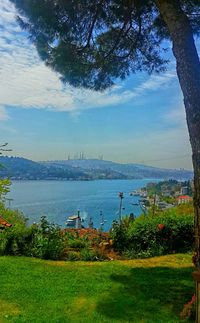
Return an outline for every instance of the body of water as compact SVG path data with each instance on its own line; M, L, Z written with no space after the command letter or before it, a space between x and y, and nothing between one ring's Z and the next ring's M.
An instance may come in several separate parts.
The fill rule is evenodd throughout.
M132 203L136 203L138 201L138 197L130 196L130 192L145 186L149 182L158 182L158 180L146 180L107 180L85 181L13 181L8 198L12 199L11 204L11 208L21 210L29 220L29 223L38 222L41 216L46 215L49 221L53 222L65 227L65 223L68 216L76 214L79 209L81 215L85 220L85 225L86 227L90 216L92 219L96 228L100 228L101 218L100 214L101 210L105 220L104 230L108 230L111 226L113 220L118 219L119 215L119 200L118 193L123 191L124 195L122 215L128 215L133 212L136 217L142 212L139 206L133 206Z

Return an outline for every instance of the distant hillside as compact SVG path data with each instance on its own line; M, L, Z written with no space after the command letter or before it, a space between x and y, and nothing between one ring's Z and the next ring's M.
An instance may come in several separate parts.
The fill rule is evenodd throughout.
M79 160L73 159L75 160L63 160L42 162L41 165L50 165L55 167L59 167L63 169L66 167L71 166L75 168L83 170L89 174L94 174L100 172L105 172L110 173L114 171L115 175L124 176L128 178L136 178L140 179L145 178L155 178L172 179L176 179L180 180L185 179L191 179L193 176L193 172L191 171L180 169L182 170L160 168L138 164L125 164L115 163L115 162L96 159L87 159Z
M0 156L0 177L8 177L15 180L32 180L39 179L37 180L48 179L50 180L55 179L71 180L78 179L89 179L87 175L82 171L74 168L69 165L64 168L55 167L52 165L43 165L39 163L27 159L16 157L8 157Z
M165 169L142 165L136 164L122 164L109 161L95 159L75 160L65 160L55 161L35 162L24 158L16 157L0 156L0 174L0 178L7 177L16 180L84 180L107 179L134 179L153 178L168 179L187 180L192 178L194 174L190 171L182 170Z

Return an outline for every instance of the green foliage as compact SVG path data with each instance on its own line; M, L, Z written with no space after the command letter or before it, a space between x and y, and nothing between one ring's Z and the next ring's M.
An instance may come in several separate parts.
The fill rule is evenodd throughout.
M102 252L98 250L92 249L87 247L85 247L80 250L81 251L73 251L71 250L66 252L65 258L66 260L75 261L80 261L78 260L85 261L99 261L106 260L107 258L107 256Z
M80 237L78 232L74 230L73 232L67 231L65 232L66 244L67 247L70 248L74 249L75 251L79 251L84 248L88 247L92 244L91 243L88 239L87 236L84 236Z
M158 246L156 246L152 249L150 249L143 251L137 251L134 249L126 249L126 250L122 252L122 257L126 259L138 259L142 258L143 259L155 256L159 256L164 254L163 250L164 249Z
M30 244L32 240L32 231L24 226L18 225L13 225L12 227L7 229L2 232L1 237L1 246L0 251L3 256L3 254L7 255L9 254L12 255L29 255L30 245Z
M80 86L97 90L101 90L113 84L115 78L119 78L123 79L131 74L142 70L150 72L148 73L163 71L167 62L163 59L161 42L166 38L169 39L169 33L165 23L162 18L156 5L156 1L147 0L143 1L125 1L113 0L105 1L93 0L95 1L85 0L66 1L60 0L11 0L16 6L20 14L19 23L29 34L32 41L35 45L40 56L44 60L47 65L60 74L63 81L68 82L74 86ZM195 0L191 1L180 0L180 6L189 19L193 32L198 34L200 23L199 15L194 14L199 11L199 1ZM178 0L176 4L178 7Z
M153 197L155 194L159 196L162 196L162 200L165 200L166 202L173 203L175 202L175 199L173 197L176 192L180 192L182 187L187 187L188 192L187 194L191 196L192 196L192 190L190 181L182 181L172 180L173 179L169 180L163 181L156 183L148 183L146 187L147 193L148 191L148 196ZM166 192L166 191L170 193L171 196L167 197L163 196L163 193Z
M6 229L1 233L0 242L0 250L1 254L21 255L32 256L41 258L46 259L62 259L64 256L64 252L65 242L64 236L61 232L60 228L56 225L48 223L45 217L42 217L39 225L34 224L30 227L26 227L24 223L16 221L11 228ZM8 211L16 217L15 211Z
M10 187L11 183L10 180L5 178L6 179L0 179L0 202L4 202L5 200L5 195L10 191Z
M110 234L113 241L113 248L118 251L121 252L125 249L129 247L129 241L127 231L128 233L128 227L124 224L123 220L121 224L116 221L115 223L114 221Z
M175 197L170 197L172 196L166 197L167 196L162 196L162 201L163 201L169 204L173 204L172 205L176 203L176 201Z
M26 223L21 214L16 211L7 210L5 209L9 216L7 218L11 219L11 215L16 222L12 221L13 225L11 228L7 228L0 233L0 255L22 255L44 259L59 260L86 260L93 261L107 259L107 258L103 251L92 249L94 242L93 240L90 241L87 236L79 236L78 232L66 232L56 225L48 222L45 216L41 217L41 220L39 224L34 224L29 227L25 225Z
M0 216L1 216L9 223L16 226L20 226L24 227L26 223L27 219L23 214L23 213L18 210L14 210L6 208L4 204L5 203L0 202Z
M59 259L63 259L64 255L65 240L59 226L52 224L48 222L45 216L44 215L41 219L39 226L33 226L34 235L33 236L32 242L30 245L30 249L32 253L33 256L38 257L44 259L52 259L54 260Z
M190 215L179 216L172 210L156 216L155 217L151 216L145 217L144 215L136 220L133 226L130 226L128 233L130 244L134 250L137 250L138 252L151 250L154 254L160 254L160 247L164 253L179 252L184 252L188 251L192 249L194 237L193 226L193 217Z
M78 238L76 239L72 239L67 241L67 245L71 248L73 248L79 250L84 248L87 247L88 243L88 242L84 240L86 239L82 239Z
M67 252L66 256L66 260L72 261L76 261L80 260L80 253L75 251L70 251L68 252Z
M5 198L6 194L10 191L10 187L11 183L10 180L5 178L6 179L0 179L0 216L4 218L8 223L12 225L12 227L6 228L4 230L0 230L0 255L3 254L17 254L24 244L24 240L26 235L26 229L25 225L26 223L26 219L23 214L19 211L17 210L13 210L6 208L5 203Z
M21 222L21 215L20 213L19 222L16 221L11 228L8 228L3 231L0 236L0 255L22 255L44 259L59 260L65 259L68 260L84 260L93 261L107 259L106 255L101 251L92 249L91 246L92 242L87 239L87 237L79 237L77 232L65 232L56 225L48 222L45 216L41 217L41 220L39 224L34 224L29 227L26 227L25 222ZM15 211L7 210L7 212L14 214L19 214Z
M104 253L97 250L93 250L88 248L85 248L81 250L80 254L81 260L86 261L96 261L103 260L107 259L106 255Z
M26 224L26 219L22 213L20 211L16 210L7 209L2 201L0 204L0 214L6 221L12 225L12 227L9 227L2 230L0 230L0 255L5 254L20 254L20 251L25 243L27 231Z
M180 214L176 211L180 208L178 207L161 213L155 216L151 215L145 216L143 215L137 218L134 222L130 222L129 226L125 228L124 226L114 226L112 230L112 235L114 248L122 253L128 258L132 258L146 257L177 252L186 252L192 250L194 239L194 232L193 214Z
M184 217L185 213L187 216L188 214L190 215L194 215L194 207L193 202L187 202L189 203L184 203L179 205L175 208L177 216L178 215L183 215Z

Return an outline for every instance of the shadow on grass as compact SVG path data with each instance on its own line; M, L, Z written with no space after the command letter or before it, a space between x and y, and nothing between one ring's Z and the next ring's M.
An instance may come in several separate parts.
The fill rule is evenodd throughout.
M178 269L165 267L147 268L142 267L140 268L132 268L128 275L111 275L110 278L113 282L112 289L105 295L97 305L97 311L110 320L110 321L115 320L133 322L179 322L180 313L185 303L190 300L194 292L194 285L191 274L194 268L184 268Z

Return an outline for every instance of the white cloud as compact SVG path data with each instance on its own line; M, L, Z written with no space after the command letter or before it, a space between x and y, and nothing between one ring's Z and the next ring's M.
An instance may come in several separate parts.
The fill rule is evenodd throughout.
M25 36L21 32L19 27L15 21L15 10L12 4L7 0L1 0L0 9L0 27L0 37L0 75L1 79L0 94L1 117L1 120L6 119L5 107L9 106L21 108L53 109L57 111L67 111L77 115L81 111L87 109L124 104L134 98L140 97L149 91L157 90L170 82L176 76L174 72L168 72L161 76L153 76L148 79L132 90L127 90L121 86L116 86L102 93L98 93L90 90L75 89L69 86L63 86L59 79L59 75L47 68L40 60L34 47Z
M2 106L0 106L0 121L4 121L8 119L9 119L9 117L4 107Z
M169 107L169 108L167 113L163 115L163 121L164 121L169 125L182 127L186 127L186 115L184 105L178 104L180 105Z

